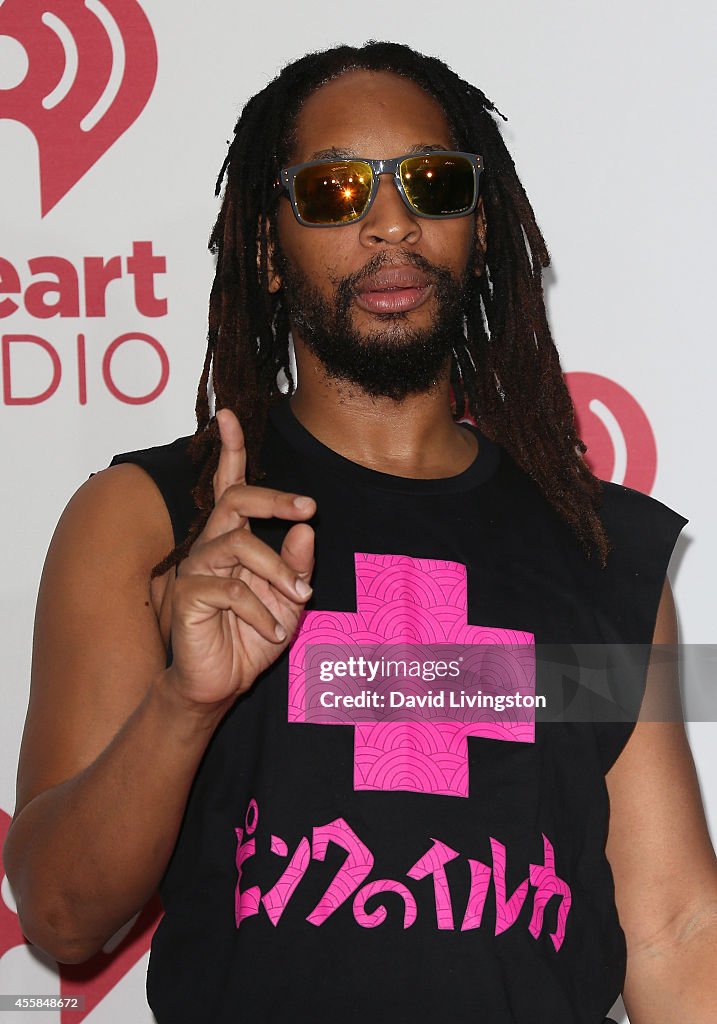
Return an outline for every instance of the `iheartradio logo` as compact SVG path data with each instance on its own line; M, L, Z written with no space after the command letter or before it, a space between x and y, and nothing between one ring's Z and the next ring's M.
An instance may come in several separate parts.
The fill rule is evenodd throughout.
M13 119L28 127L38 143L41 192L41 213L43 217L62 199L137 119L152 95L157 73L157 48L150 22L136 0L6 0L0 6L0 42L5 35L21 46L27 68L21 80L6 87L0 81L0 119Z

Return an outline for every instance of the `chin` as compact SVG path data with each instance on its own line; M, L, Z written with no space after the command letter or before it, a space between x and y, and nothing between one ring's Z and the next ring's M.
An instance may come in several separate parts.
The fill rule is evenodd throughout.
M434 328L433 318L414 316L407 313L385 313L372 315L361 323L355 325L356 335L366 342L384 339L398 342L402 341L411 342L416 336L430 333Z

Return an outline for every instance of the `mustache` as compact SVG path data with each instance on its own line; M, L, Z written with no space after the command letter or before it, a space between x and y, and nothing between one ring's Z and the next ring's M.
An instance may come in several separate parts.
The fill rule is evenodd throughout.
M349 293L357 291L366 280L373 277L377 272L384 269L411 266L417 268L429 277L437 281L446 280L453 280L453 276L447 268L433 263L418 253L407 251L399 251L393 254L383 251L372 256L360 270L333 281L340 293Z

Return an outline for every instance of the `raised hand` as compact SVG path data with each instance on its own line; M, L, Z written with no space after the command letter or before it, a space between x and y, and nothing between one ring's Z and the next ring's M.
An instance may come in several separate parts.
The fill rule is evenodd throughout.
M287 532L279 554L251 533L249 517L306 520L317 510L313 498L246 484L246 452L240 422L228 408L216 413L222 442L218 466L213 479L214 508L200 536L178 568L172 595L171 632L173 662L168 672L178 692L192 704L202 707L231 702L252 685L259 674L278 658L291 639L304 605L312 593L309 583L314 563L314 529L300 521Z

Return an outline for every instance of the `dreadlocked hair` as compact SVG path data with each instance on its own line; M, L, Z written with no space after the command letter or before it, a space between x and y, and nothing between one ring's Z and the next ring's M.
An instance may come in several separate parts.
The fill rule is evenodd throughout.
M260 455L270 406L284 396L276 378L282 373L292 395L296 386L290 366L290 323L282 292L269 294L269 254L276 244L275 223L280 169L290 162L295 142L293 125L304 100L323 84L350 70L386 71L409 78L435 98L443 108L459 150L482 154L481 192L488 241L466 312L465 338L454 347L450 370L456 419L471 417L485 435L505 448L576 535L589 558L596 551L604 567L610 546L599 515L601 484L583 460L586 447L577 434L573 407L549 328L542 289L542 271L551 262L547 247L494 116L505 117L480 90L459 77L439 59L421 54L402 44L371 41L360 47L340 46L308 55L286 66L266 88L249 100L241 114L217 182L216 195L225 183L222 205L208 245L217 260L210 300L207 348L196 401L197 428L188 449L198 474L192 494L198 511L187 538L151 570L154 577L181 562L204 527L213 507L213 478L218 465L221 443L216 417L210 415L208 394L210 373L216 408L230 407L239 418L245 435L248 483L263 479Z

